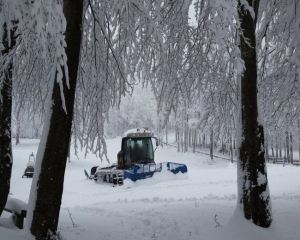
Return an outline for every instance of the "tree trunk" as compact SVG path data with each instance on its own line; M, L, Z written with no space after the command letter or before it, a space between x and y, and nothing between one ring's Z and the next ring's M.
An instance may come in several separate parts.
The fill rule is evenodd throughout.
M275 158L274 151L273 143L273 139L272 138L271 147L272 157L273 161L271 162L276 163L277 159Z
M20 142L20 124L19 119L17 119L16 134L15 144L18 145Z
M265 143L265 157L267 162L269 162L269 148L268 143Z
M263 127L258 123L257 88L257 70L256 41L255 32L257 19L256 18L259 4L259 0L246 0L250 7L253 7L255 14L254 20L249 11L244 8L239 0L238 12L241 23L241 28L244 34L240 39L240 44L241 56L244 62L245 67L241 77L241 131L239 152L238 171L238 189L240 206L243 211L245 218L250 220L256 225L267 228L272 222L270 198L268 185L264 149L264 134Z
M290 151L289 147L289 143L290 145L289 140L289 133L290 132L286 131L286 158L288 159L286 159L289 164L290 162L290 152L289 149Z
M275 157L275 161L276 163L279 155L278 154L278 143L276 138L276 142L275 153L276 153Z
M232 138L230 138L230 142L229 145L230 143L229 148L230 158L230 162L233 163L233 153L234 155L233 151L233 147Z
M202 137L200 133L199 132L197 139L197 146L200 148L202 148L202 139L201 141Z
M178 142L178 131L176 123L175 126L175 142Z
M166 143L168 146L168 124L166 124Z
M181 131L180 135L181 147L181 151L184 152L185 151L184 138L184 128L182 128Z
M298 151L299 157L299 161L300 159L300 120L298 117L298 147L299 153Z
M15 138L16 142L15 142L17 146L20 142L20 138L21 122L21 115L20 117L21 113L20 115L21 109L21 102L20 99L18 103L17 102L16 110L17 108L16 113L16 140Z
M233 147L235 156L237 156L236 142L236 140L234 140L233 143Z
M223 155L225 152L225 148L223 140L223 137L221 137L221 147L220 151Z
M282 143L280 141L279 152L279 157L282 158Z
M64 176L68 152L68 148L71 132L74 102L81 43L81 27L83 11L83 0L64 0L63 12L66 18L67 24L65 36L67 45L66 50L70 87L67 86L65 74L63 74L62 85L63 83L63 92L65 99L66 113L63 107L59 85L56 80L53 87L51 115L49 128L45 145L45 149L38 149L43 153L40 172L37 182L36 200L35 202L30 230L37 240L48 239L52 233L55 234L57 229L61 202L63 190Z
M70 158L71 148L72 138L72 134L71 132L69 141L68 146L68 152L67 156L68 162L71 162Z
M179 135L179 129L177 125L175 125L175 136L177 144L177 152L180 152L180 148Z
M187 152L188 151L189 139L189 135L188 126L187 122L185 122L184 127L184 152ZM187 116L186 119L185 121L187 121Z
M292 165L293 163L293 141L292 132L290 132L290 161Z
M213 138L214 140L213 135L213 130L211 130L210 139L210 157L213 162L213 144L214 146Z
M193 135L193 141L192 146L193 144L192 148L193 146L193 153L195 153L197 141L197 135L196 130L194 130Z
M0 216L6 204L10 189L10 185L11 173L13 161L11 141L11 125L12 103L12 77L13 61L14 60L10 59L6 69L3 69L3 65L0 81ZM3 45L2 56L6 55L14 48L16 43L14 35L15 29L10 29L10 38L11 40L9 45L7 25L4 23L2 42Z

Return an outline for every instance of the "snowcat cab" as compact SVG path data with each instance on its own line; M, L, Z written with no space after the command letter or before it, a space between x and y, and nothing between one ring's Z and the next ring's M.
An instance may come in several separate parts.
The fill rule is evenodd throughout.
M152 139L156 139L156 148L158 145L158 141L156 137L153 137L151 133L145 129L137 129L136 132L131 132L127 133L125 137L122 138L121 150L119 152L117 156L118 160L118 169L127 169L137 164L148 164L155 163L154 158L154 153Z

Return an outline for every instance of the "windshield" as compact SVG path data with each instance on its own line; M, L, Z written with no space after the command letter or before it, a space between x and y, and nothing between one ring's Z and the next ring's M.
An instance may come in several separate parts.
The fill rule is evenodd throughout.
M151 138L129 138L125 140L125 149L126 149L125 153L126 157L126 161L128 165L135 164L139 164L153 162L154 156L152 142Z

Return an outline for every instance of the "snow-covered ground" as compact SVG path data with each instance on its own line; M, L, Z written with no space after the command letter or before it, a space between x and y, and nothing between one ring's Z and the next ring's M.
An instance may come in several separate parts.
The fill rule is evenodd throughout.
M163 146L157 149L155 153L156 162L162 162L167 161L183 163L188 166L188 173L175 175L168 172L158 173L152 178L134 183L126 181L124 185L115 187L105 184L98 184L84 176L84 169L89 171L91 167L100 164L100 160L91 154L85 158L80 152L78 160L74 153L71 157L71 162L67 164L59 225L59 230L64 238L70 240L80 240L84 239L95 240L101 239L116 240L120 239L159 240L178 240L193 239L214 240L218 239L245 240L252 239L277 240L281 239L296 240L300 239L300 167L288 165L284 167L280 165L268 164L268 176L272 201L274 221L270 229L260 228L243 219L235 210L237 199L236 165L217 157L211 165L207 155L188 153L178 153L176 148ZM13 147L14 161L11 184L11 196L27 202L32 179L21 178L31 152L37 153L38 140L21 139L21 144ZM7 229L0 227L0 240L24 239L26 236L18 229ZM121 138L107 139L109 158L113 163L120 148ZM0 222L4 222L8 214L4 214ZM104 167L108 163L101 163Z

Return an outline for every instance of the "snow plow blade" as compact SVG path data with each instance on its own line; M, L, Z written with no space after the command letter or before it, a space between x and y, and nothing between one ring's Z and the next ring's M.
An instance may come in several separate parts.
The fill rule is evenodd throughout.
M155 172L161 172L163 168L165 168L175 174L180 173L178 172L185 173L187 172L187 166L184 164L175 163L171 162L163 162L165 163L160 163L154 164L156 163L146 164L137 164L128 169L124 172L124 179L129 179L134 182L137 180L140 180L149 178L153 176Z

